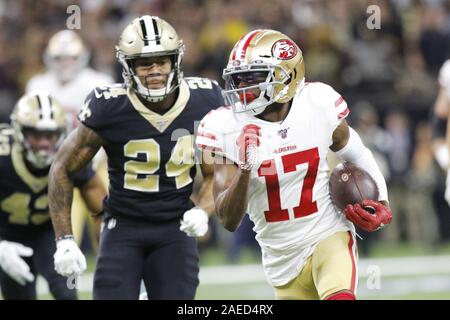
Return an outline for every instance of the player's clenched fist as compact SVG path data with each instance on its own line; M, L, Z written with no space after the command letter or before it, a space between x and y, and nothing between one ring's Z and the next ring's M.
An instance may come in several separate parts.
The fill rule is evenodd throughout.
M57 242L57 249L54 255L54 263L56 272L61 275L68 277L74 274L82 274L86 269L86 260L83 254L74 240L70 238L59 240Z
M184 232L191 237L200 237L205 235L208 229L208 216L206 212L200 208L196 207L189 210L184 213L183 218L180 225L180 230Z
M256 163L257 153L257 148L260 144L261 128L254 124L248 124L242 128L241 133L236 142L239 148L239 166L241 170L250 171Z

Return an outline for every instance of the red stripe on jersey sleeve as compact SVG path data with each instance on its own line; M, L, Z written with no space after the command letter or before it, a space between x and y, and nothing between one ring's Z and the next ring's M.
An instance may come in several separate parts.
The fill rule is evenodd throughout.
M342 103L344 102L344 98L342 96L337 100L335 102L335 107L337 107Z
M341 120L343 118L347 117L350 111L347 107L344 111L338 114L338 119Z

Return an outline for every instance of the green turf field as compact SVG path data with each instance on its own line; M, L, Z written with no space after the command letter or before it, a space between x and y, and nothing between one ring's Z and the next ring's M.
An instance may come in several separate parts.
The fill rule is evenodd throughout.
M271 289L267 284L256 283L251 285L241 285L217 286L201 285L198 289L196 299L199 300L270 300L274 299ZM382 297L378 296L363 296L358 298L361 300L450 300L450 291L446 292L412 294L396 296L388 295ZM92 300L92 292L80 292L79 298L83 300ZM39 299L48 300L53 298L48 294L43 295Z
M395 300L438 299L450 299L450 288L439 285L445 282L450 283L450 269L434 273L404 276L400 273L396 275L383 275L383 290L377 291L367 290L367 275L362 275L365 271L361 262L360 269L360 276L358 298L364 300L378 300L382 299ZM238 281L219 283L207 280L201 283L198 289L196 299L205 300L212 300L247 299L251 300L268 299L274 299L273 289L266 283L265 278L261 277L255 280L245 278L242 284ZM439 246L432 249L403 244L393 245L380 245L375 247L371 255L371 259L390 257L406 257L415 256L421 260L421 256L450 257L450 245ZM208 279L214 279L214 269L230 263L226 260L224 250L210 249L201 252L201 265L202 271L208 269L213 272ZM250 264L254 266L260 265L259 257L249 250L245 250L239 260L234 266L241 267ZM87 274L92 278L95 265L95 256L88 257L88 269ZM92 293L88 290L82 290L79 294L80 299L87 300L92 299ZM39 295L39 299L52 299L48 293ZM424 269L427 269L427 258L423 257ZM223 274L218 273L216 278L220 278ZM230 265L224 269L234 267Z

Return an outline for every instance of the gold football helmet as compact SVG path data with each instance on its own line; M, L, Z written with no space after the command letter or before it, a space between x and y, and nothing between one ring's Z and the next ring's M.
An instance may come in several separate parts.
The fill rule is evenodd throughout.
M302 52L295 42L280 32L272 30L256 30L247 34L236 43L230 55L228 64L222 73L225 81L225 89L223 93L227 104L233 106L235 112L249 112L254 115L260 114L269 105L273 103L285 103L291 100L298 91L304 79L305 73L304 61ZM257 96L253 93L256 88L261 93Z
M35 91L25 95L19 99L15 106L11 115L11 121L14 131L15 140L23 149L26 159L37 168L44 168L50 166L54 158L57 150L66 135L67 127L67 121L66 114L62 108L48 93ZM53 144L45 148L38 149L30 143L29 135L38 136L43 136L50 140L54 141Z
M179 37L174 28L164 20L158 17L146 15L135 19L125 28L116 47L116 53L118 60L123 68L123 76L128 87L133 89L144 99L151 102L157 102L162 100L179 86L183 76L181 64L185 49L183 42ZM141 58L156 56L170 56L172 63L172 69L168 76L165 88L157 89L148 89L147 86L143 85L135 72L135 60Z
M87 66L90 55L79 35L75 32L71 30L61 30L51 37L44 53L44 62L48 70L54 73L58 80L65 82L72 80L77 74L81 70Z

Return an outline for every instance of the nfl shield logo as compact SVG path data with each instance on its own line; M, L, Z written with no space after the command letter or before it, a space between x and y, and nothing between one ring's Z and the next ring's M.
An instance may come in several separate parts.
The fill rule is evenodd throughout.
M287 133L289 128L284 128L286 129L282 129L278 131L278 133L284 140L287 136Z

